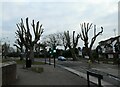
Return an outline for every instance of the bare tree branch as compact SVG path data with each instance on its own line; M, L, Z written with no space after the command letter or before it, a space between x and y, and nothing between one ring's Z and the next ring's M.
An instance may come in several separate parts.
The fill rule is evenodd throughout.
M99 32L93 37L91 41L90 48L91 49L96 39L103 31L103 27L101 27L101 31Z
M96 34L96 29L94 28L94 36L92 38L90 43L90 46L88 46L89 45L89 41L88 40L90 39L88 38L88 33L90 29L93 29L92 27L92 23L90 24L89 23L86 24L86 23L80 24L81 25L81 33L80 33L80 37L82 41L84 41L84 45L86 50L86 52L90 58L91 57L91 52L90 52L91 51L92 47L97 37L103 32L103 27L101 27L101 31ZM85 26L83 27L83 26ZM95 26L94 27L95 27Z
M25 26L23 20L21 17L21 22L17 24L16 24L18 29L15 33L20 40L18 41L19 42L17 43L22 45L22 43L25 47L27 52L28 48L31 52L30 56L31 55L32 58L33 48L34 50L34 45L37 44L38 40L40 39L41 35L43 32L42 26L39 24L39 20L35 26L34 19L32 22L32 29L34 33L34 37L35 36L33 39L33 35L31 33L29 24L28 20L28 16L26 19L26 24Z

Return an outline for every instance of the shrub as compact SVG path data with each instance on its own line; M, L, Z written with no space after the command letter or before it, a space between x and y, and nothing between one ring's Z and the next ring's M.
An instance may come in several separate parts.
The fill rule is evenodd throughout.
M39 62L35 61L34 60L33 65L44 65L46 63L42 62Z
M43 67L32 67L31 70L38 73L42 73L44 71Z
M26 61L24 60L15 60L17 64L25 64Z
M63 56L67 58L68 57L72 57L72 55L70 51L71 50L67 50L63 52Z
M8 53L7 56L10 57L20 57L20 53L16 52L11 52L13 53Z

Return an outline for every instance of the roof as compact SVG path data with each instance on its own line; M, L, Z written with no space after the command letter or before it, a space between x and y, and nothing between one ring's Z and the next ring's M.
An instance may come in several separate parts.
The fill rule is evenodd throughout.
M107 43L109 40L111 44L113 42L120 37L120 34L119 36L110 38L103 41L98 42L100 43L98 44L103 45L107 44Z

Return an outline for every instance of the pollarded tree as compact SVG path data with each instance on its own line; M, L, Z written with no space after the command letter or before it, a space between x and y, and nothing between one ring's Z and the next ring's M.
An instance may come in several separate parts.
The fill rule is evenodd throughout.
M9 44L8 44L5 42L2 46L2 57L3 59L3 55L6 60L7 56L9 48Z
M60 45L61 45L61 42L58 38L57 33L53 33L55 34L50 34L44 37L43 40L44 38L44 43L47 43L45 44L53 49Z
M83 40L85 48L85 52L86 52L90 59L90 60L94 61L92 59L91 51L94 43L97 37L101 34L102 34L103 30L103 27L101 27L101 32L100 30L97 34L96 31L96 26L94 26L94 29L93 26L92 22L91 24L87 23L83 23L79 25L81 25L81 31L80 36L81 40ZM90 44L89 41L89 35L88 37L89 33L89 32L92 28L94 31L94 34L92 38Z
M17 38L15 42L14 46L19 50L20 50L21 53L23 53L23 48L24 44L22 42L20 38L18 38ZM20 59L21 60L23 60L23 56L21 54ZM19 34L16 32L17 36L18 37Z
M21 24L17 24L18 30L16 30L15 35L16 33L16 38L17 38L14 44L14 46L17 46L15 47L21 51L21 53L23 53L23 49L24 43L23 44L24 40L24 32L23 28L21 28L19 27L23 25L20 23ZM23 56L20 56L20 60L23 60ZM22 20L22 19L21 18L21 20Z
M78 45L78 41L80 37L80 35L78 33L76 37L75 36L75 31L73 31L73 35L72 36L74 37L71 37L70 33L69 35L69 31L65 32L64 33L67 43L67 47L68 46L70 50L74 61L77 60L78 60L78 59L75 52L76 46Z
M35 44L35 50L38 55L39 55L41 49L41 47L43 51L45 51L47 46L48 45L44 42L40 43Z
M41 36L43 32L42 24L39 24L39 20L35 25L35 23L33 19L31 26L32 25L30 28L28 21L28 18L26 18L26 23L24 23L22 18L21 17L21 22L17 24L16 24L18 29L16 33L17 37L18 35L18 39L20 39L21 43L23 43L26 49L26 53L29 53L29 57L32 61L34 58L34 47L36 43L37 45L37 43L40 39ZM34 32L33 34L31 33Z
M62 46L64 46L65 51L66 50L68 46L67 45L67 40L66 40L64 32L59 32L61 33L57 33L57 36L60 41Z

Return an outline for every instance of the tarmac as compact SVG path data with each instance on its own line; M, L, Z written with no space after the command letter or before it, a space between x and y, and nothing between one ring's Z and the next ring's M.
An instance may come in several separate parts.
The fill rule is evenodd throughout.
M19 85L24 86L22 85L27 86L44 86L42 85L46 86L50 85L48 86L80 86L78 87L83 86L87 87L87 80L84 78L70 72L69 71L59 67L55 67L54 69L53 65L44 64L46 65L44 65L39 65L39 67L43 67L44 68L44 72L40 73L34 72L29 69L23 69L23 66L21 65L17 65L17 75L18 77L15 83L11 84L13 86L21 86ZM91 83L90 84L92 87L97 85L94 85L96 84Z
M56 66L62 67L60 67L74 74L76 74L78 76L81 77L87 80L87 74L86 73L83 73L79 71L70 67L67 67L62 65L56 64ZM103 80L101 80L101 83L103 87L108 87L108 86L115 87L117 86ZM90 81L96 84L98 84L98 78L95 78L96 77L90 76ZM117 70L114 67L115 71L109 71L109 72L106 72L108 75L112 75L110 73L111 72L112 74L114 74L113 76L115 75L117 76L118 74L117 75L115 74ZM109 64L104 64L107 65L107 68ZM106 69L104 72L107 71ZM54 63L51 63L51 64L54 64ZM103 69L100 69L102 71ZM119 85L117 85L118 87ZM118 84L120 84L118 83ZM47 62L48 63L48 62Z
M81 76L87 80L87 74L83 73L71 68L59 65L57 65L75 74L79 76ZM117 87L115 86L114 85L103 80L101 80L101 83L103 87L112 86L113 87ZM98 78L91 76L90 77L90 81L96 84L98 84Z

